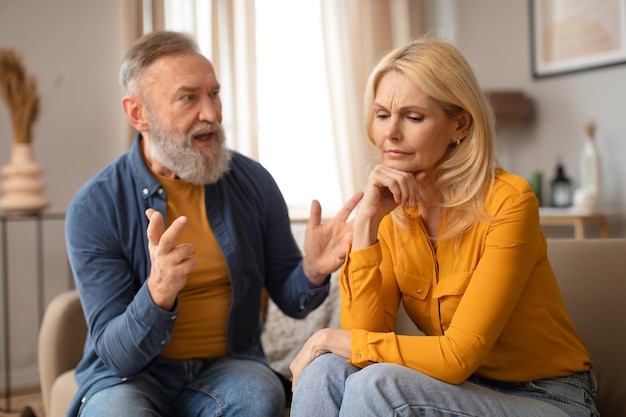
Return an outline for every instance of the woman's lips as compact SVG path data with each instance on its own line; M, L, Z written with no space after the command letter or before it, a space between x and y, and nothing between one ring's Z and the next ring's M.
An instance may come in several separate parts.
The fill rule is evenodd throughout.
M390 157L393 158L398 158L405 157L410 154L400 151L401 150L396 150L392 149L393 150L389 150L385 151L385 154Z

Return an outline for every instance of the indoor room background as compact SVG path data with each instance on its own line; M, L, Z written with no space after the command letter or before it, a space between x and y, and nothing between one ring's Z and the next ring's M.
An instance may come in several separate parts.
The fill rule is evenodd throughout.
M424 31L451 41L461 49L473 67L480 83L486 90L521 91L533 103L534 115L531 121L519 126L498 126L496 147L500 163L508 170L529 179L534 172L542 172L545 198L558 161L562 162L574 184L579 180L579 160L587 121L592 120L597 124L596 140L601 160L603 185L601 208L607 214L610 237L626 237L626 163L626 116L622 98L626 96L626 64L543 78L534 78L531 68L532 51L528 0L425 0L414 2L424 9L420 18ZM78 188L99 170L127 149L131 138L129 127L121 107L122 90L116 75L127 44L124 26L124 0L0 0L0 48L13 48L23 56L27 72L37 75L41 97L41 109L33 139L34 158L44 168L45 194L50 203L45 212L62 216ZM10 304L1 308L0 339L5 333L9 316L11 384L17 386L37 385L36 348L37 330L43 307L55 295L72 285L66 256L62 220L52 218L43 222L40 230L34 221L7 222L6 242L0 241L6 257L1 259L6 276L1 289L3 300L8 296ZM10 117L5 105L0 103L0 167L10 161L13 143ZM6 344L0 340L0 391L5 388Z

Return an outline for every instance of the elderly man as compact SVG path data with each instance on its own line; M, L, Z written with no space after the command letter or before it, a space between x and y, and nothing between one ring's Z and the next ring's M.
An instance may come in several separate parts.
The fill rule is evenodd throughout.
M130 123L138 132L133 148L105 168L80 189L68 208L66 227L68 252L89 328L84 356L76 371L79 391L67 416L179 416L281 416L284 410L289 386L266 363L260 341L262 288L282 310L292 317L303 318L323 301L329 290L329 276L343 261L351 235L350 224L346 221L363 194L357 192L330 223L321 224L321 207L317 201L312 202L303 258L292 236L286 204L273 178L260 164L225 147L219 85L212 65L187 35L173 32L154 32L138 40L127 55L121 69L121 80L127 92L121 103Z

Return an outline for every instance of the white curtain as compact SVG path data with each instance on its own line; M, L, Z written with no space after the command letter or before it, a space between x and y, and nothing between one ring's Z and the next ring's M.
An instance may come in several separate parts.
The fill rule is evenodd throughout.
M371 167L377 159L376 149L366 138L363 109L364 92L369 74L382 55L389 50L406 42L421 32L421 1L409 0L320 0L322 7L322 19L333 121L337 158L339 169L342 193L345 199L364 186Z
M228 132L229 145L236 150L257 160L259 156L258 141L258 121L256 91L255 17L254 12L254 0L212 0L212 33L210 38L212 43L212 53L211 58L222 87L221 94L223 98L224 113L229 115L225 128Z

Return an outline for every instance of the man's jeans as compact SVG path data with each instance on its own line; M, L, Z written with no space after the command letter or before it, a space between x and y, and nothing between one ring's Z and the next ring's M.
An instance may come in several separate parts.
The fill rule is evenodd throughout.
M233 417L274 417L283 416L285 407L285 392L282 384L278 377L266 364L253 360L225 358L216 360L191 360L181 361L157 359L155 364L142 374L95 393L83 401L79 415L85 417L142 417L146 416L175 417L212 417L216 416Z
M345 358L332 354L324 354L315 359L302 373L296 385L291 408L291 417L407 417L411 416L432 417L592 417L598 416L593 400L595 393L595 380L591 372L578 373L567 377L547 379L525 383L503 383L473 376L460 385L449 384L403 366L383 363L373 364L361 369L348 363Z

